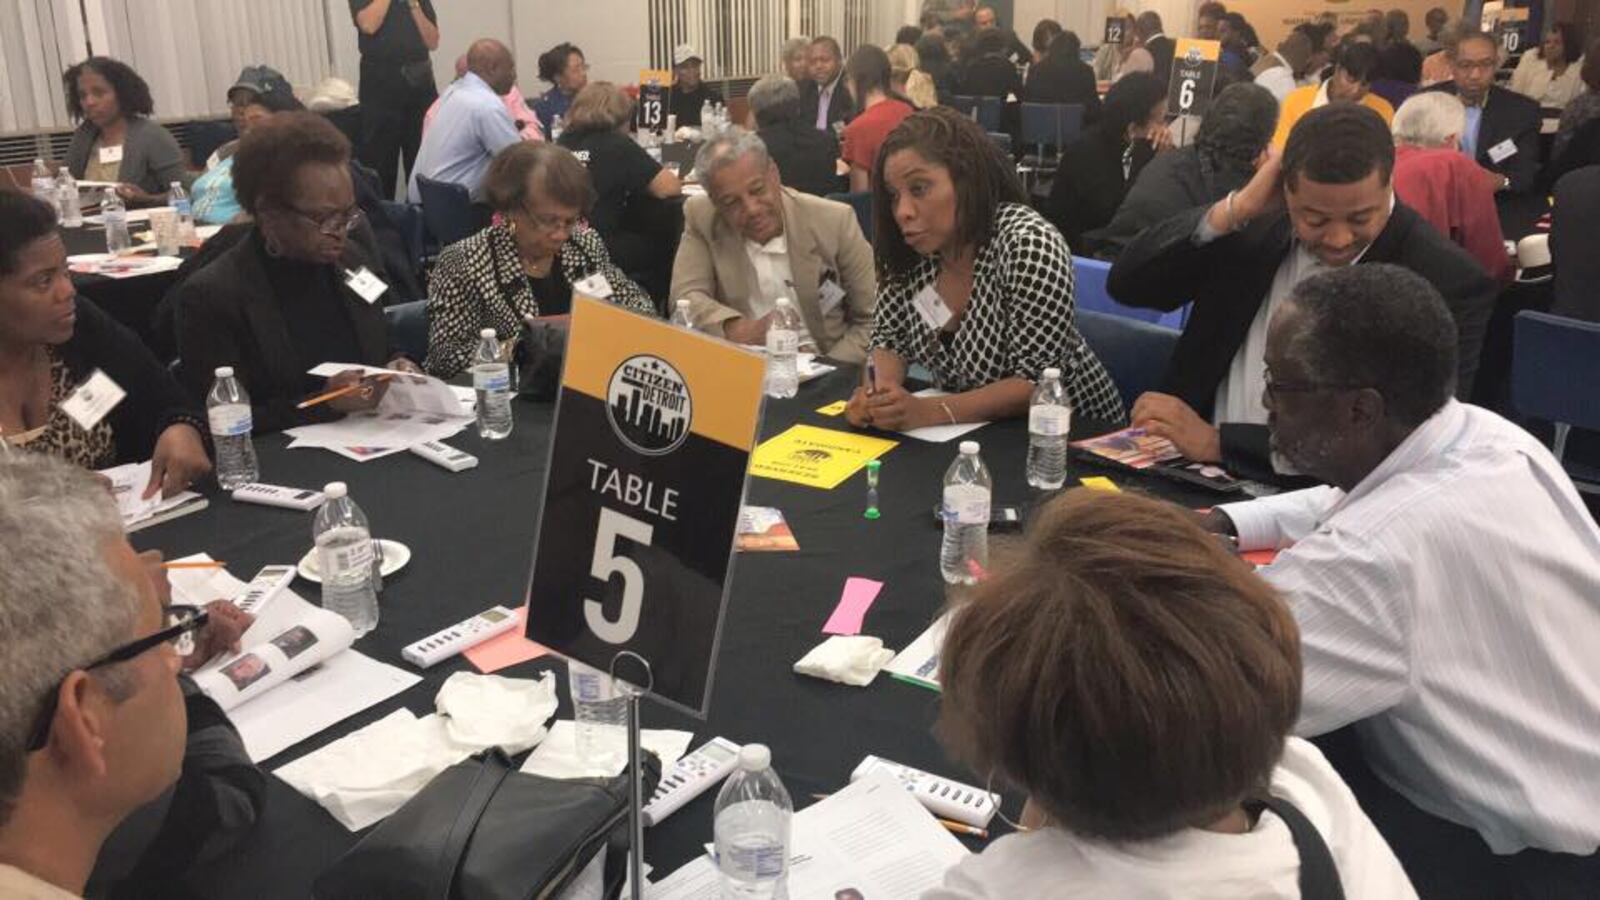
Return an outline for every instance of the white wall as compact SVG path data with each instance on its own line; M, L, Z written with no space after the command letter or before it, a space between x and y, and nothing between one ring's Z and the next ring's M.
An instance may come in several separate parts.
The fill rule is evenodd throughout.
M543 93L550 85L537 79L537 60L539 55L562 41L570 41L582 50L590 67L589 79L626 83L636 83L640 70L648 68L649 58L647 9L644 0L542 0L538 2L515 3L512 26L513 48L518 60L519 81L524 93L531 96Z

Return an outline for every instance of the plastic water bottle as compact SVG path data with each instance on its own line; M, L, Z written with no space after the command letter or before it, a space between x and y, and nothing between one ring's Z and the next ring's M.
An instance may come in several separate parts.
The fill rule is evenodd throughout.
M178 221L178 239L180 244L187 246L198 245L198 238L191 200L184 190L180 182L170 182L169 203L176 210Z
M105 188L100 208L106 234L107 252L115 256L127 253L131 248L132 244L127 222L127 216L125 204L113 188Z
M992 479L979 454L979 444L973 440L960 443L960 454L947 471L943 484L943 538L940 561L942 577L948 584L974 584L977 579L973 571L973 562L980 569L987 566L988 552L988 530L992 492Z
M798 352L801 321L788 297L780 297L776 299L766 338L766 345L769 357L768 362L766 393L770 398L793 398L798 392Z
M558 142L565 130L564 121L562 116L558 114L553 117L550 130L550 139L552 143Z
M721 873L722 897L743 900L765 900L788 897L786 885L793 806L789 794L772 768L770 750L763 744L747 744L740 750L738 768L728 779L717 796L714 817L714 836L717 862Z
M695 330L695 328L690 310L691 305L689 300L685 299L676 300L673 314L671 318L671 324L691 331Z
M78 186L69 169L63 166L59 170L56 180L56 200L61 226L75 228L84 225Z
M57 197L54 180L47 165L42 158L36 158L33 163L33 167L31 179L31 191L36 198L53 206L57 206Z
M617 688L609 675L574 660L568 660L569 692L573 703L576 732L575 744L579 758L589 762L623 762L627 753L627 698Z
M216 475L219 485L229 492L246 484L259 481L259 466L251 438L253 423L251 400L235 376L233 368L224 366L216 369L214 382L207 396L207 410L209 426L216 452Z
M1030 486L1045 490L1058 490L1065 482L1067 443L1072 413L1061 380L1061 371L1057 368L1046 368L1032 396L1029 417L1029 443L1026 467L1027 482Z
M700 110L700 121L702 133L702 137L706 140L710 140L715 136L714 131L714 107L709 99L702 103Z
M500 440L510 435L514 424L511 400L510 366L501 359L500 346L493 328L485 328L480 331L480 342L474 358L473 381L477 397L477 426L480 436L489 440Z
M345 482L332 482L323 488L326 500L319 508L314 519L313 532L322 584L322 607L347 618L358 637L374 629L379 619L378 599L374 583L374 549L367 517L350 497Z

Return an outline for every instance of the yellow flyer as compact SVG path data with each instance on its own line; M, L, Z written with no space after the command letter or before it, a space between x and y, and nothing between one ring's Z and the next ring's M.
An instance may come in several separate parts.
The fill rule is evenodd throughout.
M783 433L760 444L751 458L750 474L825 489L833 489L853 475L867 463L898 445L896 441L805 425L795 425Z

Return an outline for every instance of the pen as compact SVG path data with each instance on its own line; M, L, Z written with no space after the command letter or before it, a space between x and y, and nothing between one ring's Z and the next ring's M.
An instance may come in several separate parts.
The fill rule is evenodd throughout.
M989 832L985 829L943 818L935 817L939 824L952 833L973 836L988 840ZM814 793L810 796L815 800L824 800L832 795L825 793Z
M162 563L162 567L169 570L178 569L220 569L226 566L226 561L208 560L206 561L171 561Z
M876 367L874 357L869 353L865 364L866 392L870 396L876 393Z
M387 382L394 376L386 373L365 377L348 385L309 398L297 404L296 409L304 409L330 401L346 395L364 387L369 387L373 384Z

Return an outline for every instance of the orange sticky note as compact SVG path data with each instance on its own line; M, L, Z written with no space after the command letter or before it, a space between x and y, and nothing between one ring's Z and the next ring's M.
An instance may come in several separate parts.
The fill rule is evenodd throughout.
M526 622L527 606L523 605L516 612L518 627L492 638L465 651L463 655L483 674L488 674L550 653L549 649L538 643L528 640L524 635Z
M1095 476L1080 478L1080 482L1085 488L1113 493L1119 493L1121 489L1108 478L1101 476Z

